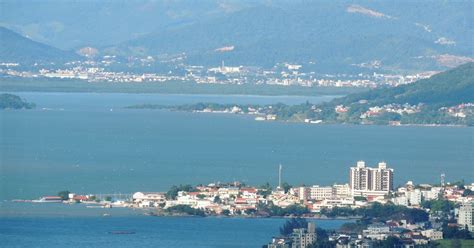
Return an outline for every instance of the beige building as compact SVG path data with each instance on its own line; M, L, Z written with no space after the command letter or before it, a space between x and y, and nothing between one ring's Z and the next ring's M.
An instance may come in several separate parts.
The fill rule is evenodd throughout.
M315 223L311 222L309 222L307 228L302 228L294 229L292 234L291 236L292 244L291 248L305 248L315 242L317 238L316 229Z
M464 203L460 206L458 212L458 220L457 222L460 227L463 228L467 227L468 231L474 232L474 222L473 218L474 212L474 202L470 202L468 203Z
M351 192L353 196L378 196L387 194L393 190L393 169L388 168L386 162L380 162L377 168L366 167L365 161L358 161L355 167L350 167L350 186Z

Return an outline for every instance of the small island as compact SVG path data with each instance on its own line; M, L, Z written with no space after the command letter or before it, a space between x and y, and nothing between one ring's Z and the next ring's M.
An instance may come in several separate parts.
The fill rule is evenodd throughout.
M27 102L16 95L5 93L1 94L0 95L0 109L32 109L36 107L35 103L31 103Z

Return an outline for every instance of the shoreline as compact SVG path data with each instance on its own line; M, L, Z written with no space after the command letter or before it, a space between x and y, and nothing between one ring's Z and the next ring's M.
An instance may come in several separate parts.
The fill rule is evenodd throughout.
M212 97L219 96L249 97L270 98L278 97L285 98L315 97L327 97L336 98L345 96L347 94L326 94L324 93L312 95L298 94L258 94L226 93L177 93L155 92L108 92L86 91L35 91L11 90L7 90L1 89L0 94L6 93L11 94L49 94L53 95L70 94L82 94L99 95L104 94L123 95L127 95L164 96L176 96L185 97L200 96L204 97L208 96Z
M385 124L387 125L379 124L357 123L347 123L343 122L337 123L338 122L316 123L308 123L303 121L287 120L257 120L254 118L254 121L259 122L268 122L285 123L289 123L302 124L310 126L337 126L335 125L344 126L373 126L396 127L421 127L425 128L430 127L436 128L440 127L453 128L473 128L472 126L456 124L403 124L395 125ZM259 115L243 113L244 114L235 113L220 111L208 112L200 111L192 110L194 111L178 110L166 108L136 108L132 106L127 106L122 109L131 110L161 111L178 112L184 113L199 114L226 115L230 115L241 116L248 118L261 117L264 115Z

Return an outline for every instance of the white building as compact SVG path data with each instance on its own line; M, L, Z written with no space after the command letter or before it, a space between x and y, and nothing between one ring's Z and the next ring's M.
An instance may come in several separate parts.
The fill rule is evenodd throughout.
M442 189L441 187L432 187L431 189L427 190L422 190L422 195L425 200L434 200L438 199Z
M415 189L415 190L407 192L408 198L409 196L409 201L411 206L419 206L421 204L422 198L422 194L421 190L417 189Z
M468 231L474 232L474 222L473 218L474 212L474 202L470 202L468 203L463 203L459 208L458 214L459 212L459 214L457 223L463 228L467 227Z
M440 231L432 229L427 229L429 230L425 230L421 231L422 235L430 239L431 240L438 240L443 239L443 235L442 231Z
M367 238L378 240L383 240L387 238L389 236L390 232L390 227L384 224L379 223L377 224L373 224L368 226L366 230L363 230L363 236Z
M132 197L134 204L135 204L139 207L158 207L160 203L161 204L165 203L166 202L166 198L165 193L161 192L135 192Z
M393 203L396 205L409 206L409 202L407 197L405 196L398 196L400 197L392 198Z
M364 161L358 161L355 167L350 167L350 188L353 196L378 196L387 194L393 190L393 169L388 168L386 162L380 162L377 168L371 168L366 166Z
M315 185L309 188L309 199L314 200L321 200L333 198L333 189L331 186L321 187L319 185Z

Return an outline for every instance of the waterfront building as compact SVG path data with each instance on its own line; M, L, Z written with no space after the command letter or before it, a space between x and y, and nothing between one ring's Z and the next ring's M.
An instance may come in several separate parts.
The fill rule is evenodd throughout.
M467 228L469 231L474 232L474 221L473 217L474 213L474 200L473 202L465 203L461 204L458 211L458 218L457 222L460 227L463 228Z
M393 169L388 168L386 162L380 162L377 168L371 168L366 166L364 161L358 161L355 167L350 167L350 186L351 192L353 196L378 196L387 194L393 190Z
M137 192L132 195L132 197L133 203L137 205L139 207L158 207L160 203L161 204L165 203L166 202L166 198L165 193L161 192Z
M311 211L314 212L320 212L323 208L331 209L335 207L346 208L350 208L354 205L354 201L350 198L344 198L346 199L340 198L334 198L332 199L326 199L319 201L318 201L311 205Z
M309 192L309 199L314 200L321 200L333 198L333 187L330 186L322 187L318 185L313 185L315 186L310 187Z
M335 184L331 186L324 186L324 187L317 185L315 185L311 187L306 189L306 192L308 196L307 199L312 200L321 201L319 200L332 199L341 199L350 198L351 194L351 192L350 188L348 184Z

